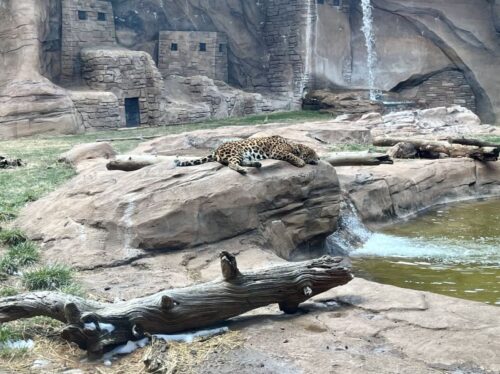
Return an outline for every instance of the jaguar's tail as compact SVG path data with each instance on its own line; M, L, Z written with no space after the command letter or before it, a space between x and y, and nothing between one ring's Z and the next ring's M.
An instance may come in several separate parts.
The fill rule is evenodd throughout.
M215 158L213 154L203 158L186 161L182 161L176 160L175 161L176 166L184 167L188 166L192 166L199 165L210 162L216 162Z

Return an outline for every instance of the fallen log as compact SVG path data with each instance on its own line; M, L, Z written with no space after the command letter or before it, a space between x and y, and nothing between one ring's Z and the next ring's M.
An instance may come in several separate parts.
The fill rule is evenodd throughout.
M333 166L345 166L368 165L393 164L393 161L389 155L380 153L354 152L346 152L344 153L333 153L322 158L325 161L329 163ZM121 155L108 162L106 166L108 170L134 171L148 166L167 161L172 161L174 157L168 156L138 155Z
M166 135L153 135L151 136L142 136L126 137L112 138L96 139L96 142L108 142L123 141L142 140L146 140L153 139L161 137Z
M464 138L447 138L446 140L451 144L457 144L471 146L483 147L487 147L500 148L500 144L488 142L476 139Z
M396 147L387 153L396 159L400 155L409 155L401 158L412 158L411 146L415 148L415 158L428 158L433 159L446 157L457 158L463 158L467 157L481 161L497 161L500 153L500 148L490 147L480 147L457 144L451 144L446 141L429 140L423 139L401 138L378 137L373 140L373 145L378 146Z
M133 171L138 170L147 166L153 165L165 161L172 160L172 157L165 156L143 155L119 155L114 159L108 162L106 166L108 170L112 170Z
M334 153L324 157L321 159L329 163L333 166L346 166L369 165L393 164L393 161L389 155L380 153L354 152L346 152L342 153Z
M90 358L100 357L105 352L117 345L143 338L148 334L168 334L210 326L262 306L277 303L284 313L295 313L302 302L331 288L348 283L352 278L348 260L326 256L314 260L271 267L251 272L241 273L237 266L235 257L227 252L221 252L221 261L222 279L183 288L167 290L148 296L123 302L113 303L105 303L93 301L57 292L35 292L0 299L0 323L38 316L46 316L67 323L61 334L65 340L76 343L80 348L86 350Z

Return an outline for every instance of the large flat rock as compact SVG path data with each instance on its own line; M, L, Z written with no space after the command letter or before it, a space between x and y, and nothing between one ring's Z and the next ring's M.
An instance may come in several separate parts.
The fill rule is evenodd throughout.
M245 177L215 162L191 168L175 168L172 160L133 172L107 171L104 159L80 164L80 174L61 188L24 209L15 223L31 237L42 241L46 258L80 267L109 266L146 256L155 251L166 251L197 247L252 232L256 240L262 241L284 258L290 258L296 250L319 247L323 239L335 230L339 211L340 191L335 169L326 163L298 168L281 161L264 161L262 169L251 169Z

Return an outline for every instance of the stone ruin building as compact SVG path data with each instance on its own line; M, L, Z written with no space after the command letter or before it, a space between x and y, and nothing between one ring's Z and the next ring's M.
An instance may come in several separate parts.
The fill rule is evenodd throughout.
M217 80L228 82L228 44L227 37L224 33L214 32L188 31L160 31L159 39L158 68L163 75L179 75L188 77L198 75L202 75Z
M164 106L161 102L163 82L162 78L151 56L146 52L130 50L118 47L116 42L114 17L111 3L99 0L63 0L62 57L62 80L69 88L71 97L86 129L94 129L128 127L143 125L159 125Z
M154 12L131 3L113 8L114 0L62 0L46 1L24 0L20 2L7 2L0 13L7 37L0 40L3 90L4 116L0 118L0 135L15 136L52 131L67 133L91 129L101 129L143 125L172 124L300 108L304 94L315 89L354 90L366 88L366 48L361 30L362 14L358 0L259 0L247 2L239 12L220 4L214 13L195 7L200 17L188 17L189 10L157 7ZM459 18L465 31L481 27L488 50L480 51L453 37L459 32L445 33L440 26L453 27L439 19L430 25L421 13L413 14L414 21L374 7L377 57L375 77L375 87L386 93L392 104L414 102L427 107L462 105L479 114L483 120L495 122L500 115L498 88L498 60L489 51L495 50L491 27L491 14L484 10L477 17L485 22ZM25 101L25 89L33 99L33 105L19 105ZM426 33L426 27L433 29L435 33ZM450 7L449 12L454 13L456 7ZM195 0L185 0L190 6Z

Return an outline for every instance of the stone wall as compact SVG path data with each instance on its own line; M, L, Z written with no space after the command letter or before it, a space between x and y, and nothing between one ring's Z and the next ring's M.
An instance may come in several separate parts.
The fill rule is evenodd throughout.
M458 105L465 107L476 113L476 101L475 96L463 73L458 70L449 70L433 75L417 87L413 99L423 99L429 107L438 107Z
M197 122L214 118L218 119L278 111L289 110L289 101L279 100L256 93L251 93L236 89L220 81L215 81L209 78L202 76L185 77L179 76L169 76L165 78L166 86L165 94L168 105L168 111L165 115L164 122L170 124L193 122Z
M188 77L198 75L202 75L217 80L228 81L228 43L226 35L224 33L191 31L187 32L181 31L161 31L159 35L159 41L158 66L163 76L174 75L179 75Z
M111 92L89 91L69 91L72 100L86 130L103 130L107 129L118 128L122 126L122 120L120 116L120 104L116 95Z
M112 92L118 97L120 104L120 115L123 122L126 117L125 112L125 98L138 98L140 110L140 124L153 126L160 124L162 114L165 110L162 98L163 80L151 56L145 52L120 49L110 49L88 48L81 51L83 79L91 89Z
M113 11L111 3L107 1L95 0L62 0L62 34L61 77L63 82L72 82L79 79L81 70L80 61L80 53L82 48L101 46L115 46L115 28Z

